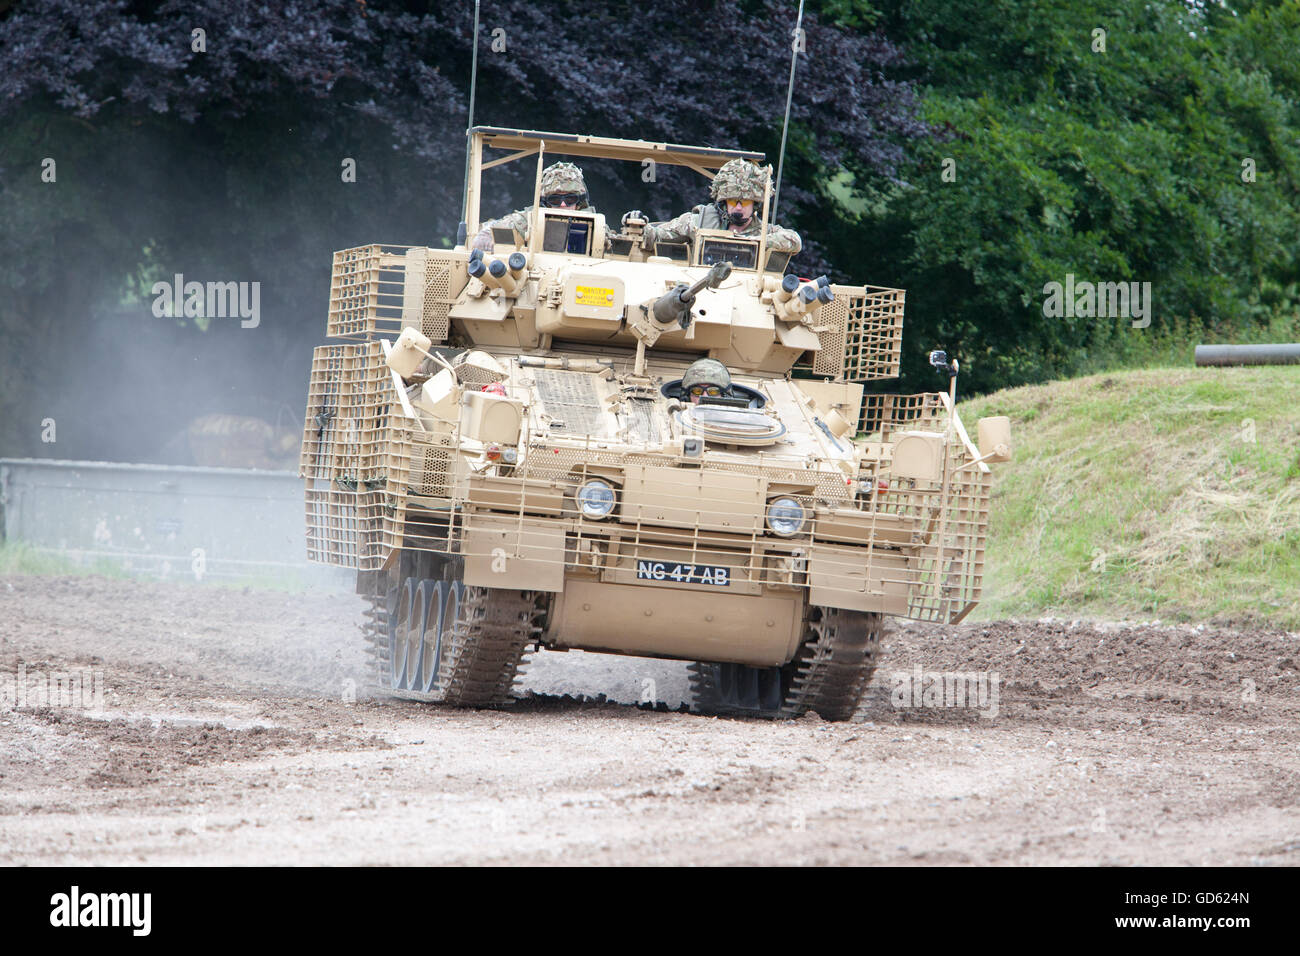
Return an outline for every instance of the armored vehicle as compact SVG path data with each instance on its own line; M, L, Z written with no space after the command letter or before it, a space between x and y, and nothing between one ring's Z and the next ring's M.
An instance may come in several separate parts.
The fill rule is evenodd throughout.
M358 591L372 600L366 632L383 689L397 696L476 707L506 702L528 648L568 649L689 660L697 709L705 712L846 719L855 712L876 663L883 615L956 623L980 599L991 462L1010 458L1008 421L981 419L976 446L955 413L954 389L914 395L864 394L864 384L898 375L904 302L902 290L799 277L787 254L767 249L767 202L758 236L700 229L692 243L647 245L638 219L618 227L591 209L551 208L540 202L542 166L553 156L685 166L707 177L738 156L761 163L762 154L597 137L477 127L471 131L465 234L478 234L481 173L496 165L535 157L537 174L528 233L497 228L492 251L368 245L334 255L327 334L339 341L314 352L301 458L310 558L358 569ZM730 385L685 388L682 379L702 357L724 365Z

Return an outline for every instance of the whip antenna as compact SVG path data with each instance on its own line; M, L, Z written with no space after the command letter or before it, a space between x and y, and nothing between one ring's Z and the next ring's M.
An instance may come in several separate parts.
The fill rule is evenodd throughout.
M804 2L800 0L795 28L791 46L791 62L787 97L775 187L769 220L774 220L779 202L783 166L791 108L798 52L803 43L801 26Z
M474 126L474 115L477 69L477 56L479 29L480 0L475 0L474 9L474 24L472 50L471 83L468 113L468 123L466 133L466 151L462 198L462 216L458 226L457 245L464 245L467 238L467 225L468 183L470 167L472 143L472 130Z

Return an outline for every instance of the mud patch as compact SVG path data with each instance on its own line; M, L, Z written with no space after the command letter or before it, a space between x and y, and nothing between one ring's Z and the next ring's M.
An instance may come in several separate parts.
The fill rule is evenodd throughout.
M27 714L33 721L46 724L61 734L73 736L104 756L102 763L89 771L81 781L88 787L143 787L171 778L180 769L214 763L227 763L280 754L300 753L319 745L313 733L257 725L242 729L234 729L215 722L174 721L163 719L104 719L44 709Z

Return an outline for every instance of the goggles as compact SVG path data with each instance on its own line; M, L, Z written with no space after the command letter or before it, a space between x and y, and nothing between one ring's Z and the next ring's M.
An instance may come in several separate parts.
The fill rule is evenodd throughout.
M704 397L702 396L717 397L722 395L722 388L715 385L694 385L689 390L689 394L693 397Z
M588 194L584 192L555 192L541 197L541 205L550 208L557 208L563 206L571 208L584 208L588 203Z

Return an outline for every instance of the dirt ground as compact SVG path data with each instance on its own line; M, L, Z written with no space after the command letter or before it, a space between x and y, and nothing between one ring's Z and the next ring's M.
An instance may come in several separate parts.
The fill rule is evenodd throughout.
M525 863L634 864L1297 864L1300 860L1300 634L1211 626L1042 621L936 627L894 622L863 713L852 723L710 719L674 711L685 691L684 664L547 651L535 656L519 702L505 711L465 712L349 694L364 674L355 628L361 604L351 595L256 592L87 578L0 579L0 862L7 864L377 864ZM997 674L997 694L979 707L896 706L917 671ZM102 671L103 700L92 708L42 705L42 676ZM660 701L659 710L634 705L642 696Z

